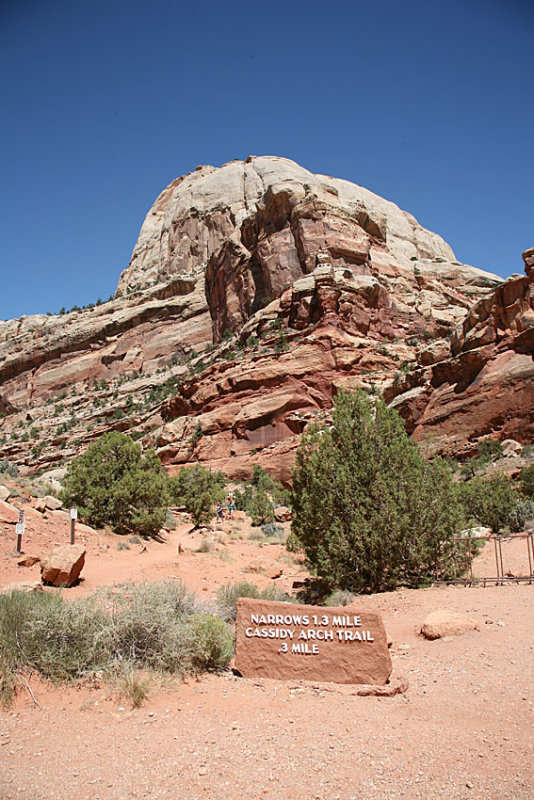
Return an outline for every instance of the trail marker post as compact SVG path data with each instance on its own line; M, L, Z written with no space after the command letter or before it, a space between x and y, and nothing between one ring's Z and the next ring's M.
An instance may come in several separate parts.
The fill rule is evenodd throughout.
M77 519L78 513L76 507L72 507L70 510L70 543L71 545L75 543L75 522Z
M18 553L22 553L22 537L24 533L24 511L19 511L18 522L16 525L16 533L17 537L16 552Z

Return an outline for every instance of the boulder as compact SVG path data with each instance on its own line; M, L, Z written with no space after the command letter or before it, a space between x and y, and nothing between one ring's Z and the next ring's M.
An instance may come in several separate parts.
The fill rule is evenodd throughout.
M292 518L292 511L288 507L282 506L278 506L280 507L275 508L274 512L275 518L277 522L281 522L290 521Z
M0 594L9 594L16 591L19 592L43 592L44 590L42 585L40 581L22 581L20 582L14 582L0 589Z
M19 513L17 509L13 506L9 504L2 500L0 500L0 523L9 524L16 524L18 521Z
M283 573L283 566L265 557L259 556L248 565L245 571L255 573L263 573L273 580L280 577Z
M58 547L45 559L41 565L41 577L43 582L57 586L71 587L79 577L85 562L86 549L81 545L74 545L65 545Z
M44 497L39 497L41 498L38 498L33 502L33 506L35 510L43 514L46 510L46 501Z
M469 616L448 610L437 610L429 614L426 618L421 628L421 633L426 639L433 640L445 637L461 635L469 631L480 630L478 622Z
M5 501L10 497L11 491L4 485L0 485L0 500Z
M503 456L507 457L511 457L520 456L522 449L522 445L518 442L512 439L506 439L501 443Z
M270 678L278 680L302 680L348 684L364 684L372 687L385 685L393 669L383 622L380 615L354 609L297 605L246 598L240 598L237 603L235 668L246 678Z
M63 505L61 501L55 497L47 494L44 498L45 504L46 509L51 510L57 510L62 509Z
M463 538L480 538L482 537L487 538L491 536L492 532L491 528L483 526L476 526L471 528L462 530L460 534Z

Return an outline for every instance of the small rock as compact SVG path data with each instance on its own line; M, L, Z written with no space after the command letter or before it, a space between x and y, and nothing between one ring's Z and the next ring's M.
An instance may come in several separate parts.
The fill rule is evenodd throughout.
M399 677L399 678L385 685L365 685L356 691L357 696L367 696L390 697L400 694L404 694L409 689L409 683L406 677Z
M281 522L290 521L292 518L292 510L284 506L280 506L274 509L274 515L277 522Z
M426 618L420 630L421 634L427 639L432 640L453 636L457 636L473 630L480 630L478 622L469 616L446 610L439 610L430 613Z
M31 567L40 562L40 558L37 556L25 556L17 562L18 566L27 567Z
M14 591L29 592L43 592L44 590L42 585L40 581L23 581L21 582L15 582L10 584L6 586L0 590L0 594L9 594Z

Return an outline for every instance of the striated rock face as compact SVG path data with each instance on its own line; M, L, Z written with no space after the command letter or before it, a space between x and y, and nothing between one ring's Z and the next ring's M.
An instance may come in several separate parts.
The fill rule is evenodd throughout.
M456 455L470 455L476 448L477 439L489 435L504 440L510 438L526 444L534 440L534 249L523 254L526 277L513 276L473 306L451 338L449 352L439 353L433 363L431 347L418 352L419 368L401 384L392 385L387 392L388 397L405 418L415 438L427 445L428 449Z
M256 462L288 481L298 437L309 420L329 408L339 387L383 390L405 416L417 439L431 438L438 449L457 451L491 429L521 441L528 400L530 322L532 311L533 250L526 254L527 277L507 281L457 262L449 246L397 206L350 182L310 173L292 161L271 157L253 157L217 168L202 167L170 184L150 208L128 267L121 276L115 298L96 307L59 316L32 316L0 323L0 457L34 468L62 465L93 438L110 429L128 430L156 448L170 471L197 460L208 462L236 477L247 477ZM507 405L507 423L496 427L498 404ZM489 414L480 386L492 395L495 413ZM479 390L473 388L471 375L479 375Z

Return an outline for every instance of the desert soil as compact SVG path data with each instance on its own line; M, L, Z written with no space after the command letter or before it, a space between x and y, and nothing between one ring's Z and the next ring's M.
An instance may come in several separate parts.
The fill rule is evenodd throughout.
M393 677L405 676L410 684L407 693L388 698L359 697L354 686L241 679L229 671L174 685L154 687L142 708L133 710L126 700L103 683L56 689L33 680L31 685L38 707L24 690L11 710L0 712L0 800L65 800L75 796L88 800L127 800L135 798L310 800L371 800L433 798L483 800L533 800L532 731L534 662L533 609L534 586L512 584L482 588L445 587L391 592L357 599L358 608L381 613L392 645ZM65 591L65 597L77 597L100 586L128 580L179 578L209 601L222 583L249 580L262 587L273 581L267 573L283 572L276 581L283 589L304 576L302 565L278 545L251 541L248 521L240 514L233 523L223 523L209 537L211 550L198 552L205 538L182 519L162 543L130 544L128 549L116 549L124 539L79 526L78 535L88 549L81 585ZM29 555L47 552L53 544L68 541L68 517L60 511L43 515L28 510L23 550ZM448 640L426 641L417 633L428 612L444 608L468 614L478 621L480 629ZM39 567L20 567L12 555L14 526L0 526L0 587L16 580L38 580ZM514 542L505 550L505 570L518 574L528 567L525 542ZM478 575L494 575L493 549L487 547L476 562Z

